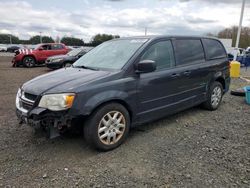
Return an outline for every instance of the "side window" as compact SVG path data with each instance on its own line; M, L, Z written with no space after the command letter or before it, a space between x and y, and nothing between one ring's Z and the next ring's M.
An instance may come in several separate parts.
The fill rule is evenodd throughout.
M46 45L48 44L42 46L44 50L51 50L51 45Z
M201 40L197 39L177 39L175 42L176 60L177 65L193 64L198 63L196 64L201 63L205 61L205 56Z
M154 44L142 55L141 60L152 60L156 62L157 68L157 69L161 69L173 67L175 64L174 58L172 45L170 41L168 40L169 41L164 41L158 42Z
M218 41L213 39L204 39L202 40L203 42L206 53L208 59L224 58L228 56L227 55L222 44Z
M58 50L63 49L63 46L60 44L53 44L52 46L52 50Z

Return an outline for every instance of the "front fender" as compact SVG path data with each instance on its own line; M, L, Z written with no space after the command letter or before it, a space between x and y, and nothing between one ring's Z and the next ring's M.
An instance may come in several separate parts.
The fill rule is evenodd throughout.
M126 107L130 108L127 110L134 109L135 109L131 104L135 105L135 102L131 101L135 98L133 96L132 98L130 93L130 96L130 98L128 93L121 91L113 90L109 90L111 91L106 91L98 93L90 97L85 101L77 101L77 103L75 107L76 108L78 112L77 113L81 115L88 115L92 113L94 109L102 104L107 102L116 100L117 101L121 101L126 104L125 108ZM79 98L82 98L82 96L79 96Z

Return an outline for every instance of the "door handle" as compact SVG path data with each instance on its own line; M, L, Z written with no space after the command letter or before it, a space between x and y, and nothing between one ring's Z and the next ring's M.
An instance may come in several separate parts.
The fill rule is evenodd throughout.
M181 75L177 73L173 73L171 76L172 78L176 78L180 76Z
M187 76L190 75L191 71L185 71L183 74Z

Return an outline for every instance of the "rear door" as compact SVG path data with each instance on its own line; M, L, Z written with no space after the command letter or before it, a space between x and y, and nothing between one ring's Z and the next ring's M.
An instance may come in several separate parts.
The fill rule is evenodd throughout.
M199 38L182 38L173 40L174 47L176 58L176 69L180 77L181 84L178 86L180 91L182 92L179 98L184 102L183 106L191 106L195 103L198 103L205 100L206 86L207 81L206 78L208 73L205 67L204 68L205 62L205 55L202 43Z
M61 44L52 44L52 51L53 55L62 55L67 53L67 52L63 45Z

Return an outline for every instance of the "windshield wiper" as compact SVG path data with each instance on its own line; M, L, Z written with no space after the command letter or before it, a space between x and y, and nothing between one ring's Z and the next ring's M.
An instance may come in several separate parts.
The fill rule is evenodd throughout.
M95 68L83 65L79 66L74 66L72 65L73 68L80 68L92 70L96 70L96 71L100 69L96 68Z

